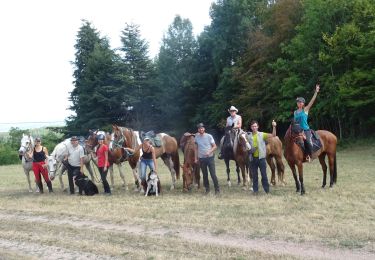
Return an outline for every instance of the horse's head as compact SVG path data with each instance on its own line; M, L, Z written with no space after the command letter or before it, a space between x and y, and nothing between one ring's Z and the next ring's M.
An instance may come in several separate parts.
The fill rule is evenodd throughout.
M185 163L186 164L182 164L181 167L183 171L183 189L184 191L188 191L192 189L191 188L193 183L193 168L188 165Z
M34 141L32 137L33 136L23 134L18 152L20 156L24 156L26 152L30 151L30 149L33 149L34 145Z
M57 161L54 156L47 156L47 166L49 177L52 180L54 180L56 174L57 166Z
M225 127L224 132L224 142L223 144L224 148L233 148L234 141L236 136L238 132L238 129L233 128L233 124L232 126L229 126Z
M95 131L89 130L89 135L86 141L85 140L85 145L84 147L89 153L94 151L94 147L98 144L98 141L96 137L97 135L98 130Z

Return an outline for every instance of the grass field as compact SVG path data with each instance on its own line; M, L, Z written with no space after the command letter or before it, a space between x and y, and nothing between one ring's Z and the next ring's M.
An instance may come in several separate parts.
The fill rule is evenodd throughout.
M125 166L127 180L129 184L128 192L121 186L118 173L116 172L116 185L112 196L97 195L92 197L69 195L59 189L58 181L54 181L55 194L42 194L28 193L25 177L21 165L0 167L0 259L169 259L173 258L184 259L280 259L375 259L375 148L367 144L344 148L338 152L338 182L334 188L321 189L322 175L318 160L305 166L305 180L306 196L296 195L294 182L290 169L286 167L286 177L287 185L272 187L270 196L262 192L257 196L252 196L249 191L243 191L240 186L227 187L223 161L216 160L217 170L222 192L220 197L202 195L204 190L194 190L190 193L182 193L182 180L179 180L177 190L169 191L170 177L165 166L161 166L162 162L158 160L163 192L162 196L145 198L133 190L130 168ZM99 182L100 193L104 189ZM63 177L67 186L67 176ZM232 183L235 177L233 168Z

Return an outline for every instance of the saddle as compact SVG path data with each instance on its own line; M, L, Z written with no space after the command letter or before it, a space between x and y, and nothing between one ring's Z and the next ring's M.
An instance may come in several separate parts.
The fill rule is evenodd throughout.
M313 154L322 148L322 144L319 135L314 130L310 129L311 133L312 151L311 150L312 154ZM292 126L292 132L298 134L304 133L303 132L303 130L298 123L294 123ZM306 154L305 142L307 142L306 140L302 141L304 142L296 140L296 144L300 146L304 153Z
M146 137L150 138L150 140L153 146L156 147L161 147L162 145L162 141L160 137L156 135L154 131L152 130L147 132L142 132L141 135L142 140Z

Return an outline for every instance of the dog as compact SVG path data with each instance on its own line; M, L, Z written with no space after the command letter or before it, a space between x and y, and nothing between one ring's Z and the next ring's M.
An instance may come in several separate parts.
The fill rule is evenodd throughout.
M157 196L160 194L161 190L161 186L160 181L156 173L157 172L151 171L148 175L147 182L143 182L143 186L146 191L145 196L153 195Z
M99 193L97 186L85 175L82 172L81 174L75 177L75 183L79 188L79 193L82 194L82 190L87 196L91 196Z

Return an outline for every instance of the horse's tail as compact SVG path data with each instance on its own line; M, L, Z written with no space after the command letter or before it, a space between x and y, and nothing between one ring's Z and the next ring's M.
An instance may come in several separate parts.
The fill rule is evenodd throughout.
M337 181L337 165L336 154L335 152L334 159L334 165L333 178L333 182L336 183Z
M179 179L180 177L180 165L178 149L173 153L171 154L172 158L174 169L176 173L176 178Z

